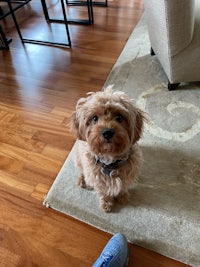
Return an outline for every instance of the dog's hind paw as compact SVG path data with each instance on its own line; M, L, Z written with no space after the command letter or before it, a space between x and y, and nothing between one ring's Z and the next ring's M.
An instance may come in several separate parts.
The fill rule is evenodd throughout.
M117 202L120 204L126 204L128 201L128 193L122 193L124 194L119 194L116 198Z

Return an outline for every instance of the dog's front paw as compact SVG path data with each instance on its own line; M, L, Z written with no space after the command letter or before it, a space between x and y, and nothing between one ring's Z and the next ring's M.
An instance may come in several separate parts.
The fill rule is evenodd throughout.
M77 185L82 188L86 188L86 183L83 175L81 175L78 181Z
M93 187L86 184L85 180L83 175L81 175L77 183L77 185L81 188L83 188L89 190L93 190Z
M113 198L109 197L105 197L107 198L101 198L100 201L100 207L103 211L107 212L111 212L113 205Z

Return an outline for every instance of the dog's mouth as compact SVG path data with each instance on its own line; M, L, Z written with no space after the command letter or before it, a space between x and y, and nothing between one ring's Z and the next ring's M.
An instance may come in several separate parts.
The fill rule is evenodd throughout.
M131 143L129 139L128 134L124 131L116 131L116 129L106 128L95 131L89 132L87 140L88 143L92 152L97 155L101 154L102 155L109 155L113 157L121 155L125 153L130 147Z
M112 149L112 143L110 139L109 141L108 141L104 144L103 144L102 148L104 152L108 152L109 153Z
M99 154L103 155L118 156L124 153L128 148L123 142L119 143L114 141L115 140L101 140L101 142L97 142L91 146L91 150L97 155Z

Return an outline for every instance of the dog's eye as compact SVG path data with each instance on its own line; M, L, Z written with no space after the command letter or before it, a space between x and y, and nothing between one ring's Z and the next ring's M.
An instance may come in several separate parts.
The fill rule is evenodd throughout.
M93 123L97 123L98 122L98 118L95 114L95 117L94 115L92 119Z
M123 116L120 114L119 113L116 117L116 121L120 123L124 120Z

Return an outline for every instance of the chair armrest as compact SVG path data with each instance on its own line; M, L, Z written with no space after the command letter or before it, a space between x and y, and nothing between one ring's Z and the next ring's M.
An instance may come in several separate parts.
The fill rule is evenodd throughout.
M195 0L144 0L145 12L149 34L151 44L155 53L159 55L163 50L171 57L175 55L188 46L192 39L194 26L195 16Z

